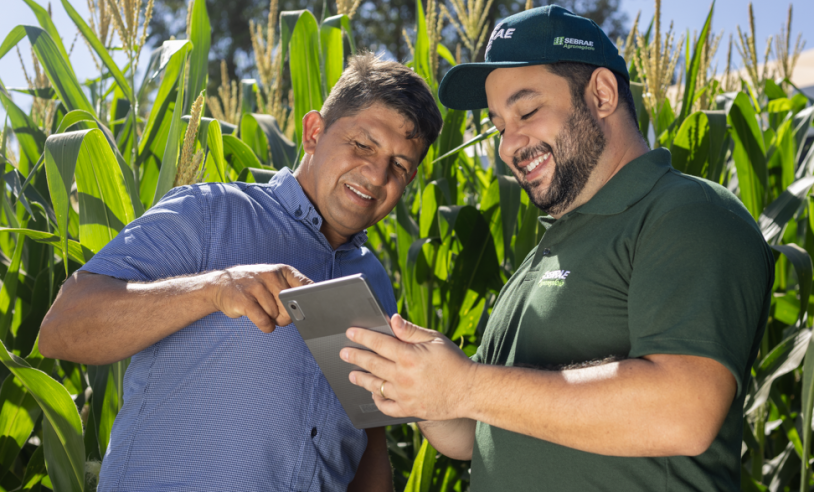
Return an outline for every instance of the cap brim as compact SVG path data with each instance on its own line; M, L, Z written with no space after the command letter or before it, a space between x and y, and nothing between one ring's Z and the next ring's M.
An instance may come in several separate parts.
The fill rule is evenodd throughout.
M446 107L461 110L469 110L480 109L488 107L485 89L485 82L489 74L496 69L503 68L510 68L544 64L548 62L533 61L535 62L522 61L512 62L473 63L461 64L450 69L443 78L439 87L438 94L440 102Z

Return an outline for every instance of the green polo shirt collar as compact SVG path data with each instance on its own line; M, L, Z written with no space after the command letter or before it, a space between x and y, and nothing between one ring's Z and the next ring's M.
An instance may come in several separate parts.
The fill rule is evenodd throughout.
M628 163L614 176L587 202L573 211L581 214L604 215L613 215L623 212L646 196L661 177L671 169L671 154L667 149L659 148L648 152Z

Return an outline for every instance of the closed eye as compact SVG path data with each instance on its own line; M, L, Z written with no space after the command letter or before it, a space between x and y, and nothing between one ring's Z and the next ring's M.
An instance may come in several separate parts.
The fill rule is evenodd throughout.
M362 150L370 150L370 147L362 144L361 143L357 141L353 141L354 145L358 148Z
M521 120L525 120L529 118L535 114L538 110L539 108L536 109L526 114L521 116Z

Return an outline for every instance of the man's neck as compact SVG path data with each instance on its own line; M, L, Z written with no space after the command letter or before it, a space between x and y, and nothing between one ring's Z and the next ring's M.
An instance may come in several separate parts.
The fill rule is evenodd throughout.
M550 214L557 219L588 202L600 189L628 163L650 151L645 141L638 132L634 135L630 135L626 138L618 138L611 134L605 134L608 143L588 181L579 196L563 211Z
M335 250L350 240L352 236L345 236L337 232L331 228L317 205L314 195L316 193L313 189L313 183L310 172L311 170L310 164L311 154L306 154L300 164L294 172L293 175L300 185L304 193L316 210L323 218L322 224L320 231L334 250Z

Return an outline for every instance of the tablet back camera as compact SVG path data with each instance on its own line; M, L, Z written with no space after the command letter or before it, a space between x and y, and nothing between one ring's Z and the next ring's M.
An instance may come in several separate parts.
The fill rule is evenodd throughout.
M288 304L289 309L292 315L296 321L300 321L304 319L305 316L297 302L292 300Z

